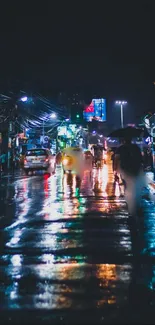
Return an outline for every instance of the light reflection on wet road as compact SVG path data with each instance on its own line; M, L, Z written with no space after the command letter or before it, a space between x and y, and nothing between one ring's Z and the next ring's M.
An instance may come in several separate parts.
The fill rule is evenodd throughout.
M0 245L1 252L0 261L0 302L1 310L30 309L63 310L101 310L102 320L107 312L111 315L128 302L128 285L135 281L136 271L141 282L146 279L147 285L153 288L154 276L154 269L153 264L147 273L141 275L140 266L135 272L132 257L132 246L128 220L128 214L122 188L117 185L114 186L110 165L105 165L101 170L94 169L92 175L86 171L81 182L73 176L62 174L61 168L57 168L56 174L50 177L41 175L31 177L19 176L13 182L7 178L1 183L1 197L0 224L1 228ZM149 207L150 217L145 226L144 246L150 248L150 256L153 256L155 232L154 225L155 211L154 206ZM149 240L146 234L150 233Z

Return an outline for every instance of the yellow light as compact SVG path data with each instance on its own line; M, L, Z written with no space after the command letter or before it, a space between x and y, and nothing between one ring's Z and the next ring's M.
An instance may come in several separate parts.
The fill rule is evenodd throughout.
M68 163L68 159L64 158L66 159L63 159L62 163L63 161L63 165L67 165Z

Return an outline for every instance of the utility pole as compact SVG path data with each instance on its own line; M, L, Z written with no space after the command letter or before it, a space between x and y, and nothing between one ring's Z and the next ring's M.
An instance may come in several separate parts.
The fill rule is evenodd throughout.
M123 104L121 102L121 128L125 127L124 126L123 115Z
M153 172L154 182L155 180L155 127L154 125L151 129L152 141L152 151L153 165Z
M120 105L121 111L121 128L124 128L124 122L123 109L123 105L127 104L127 102L125 101L116 101L116 104L119 105Z
M43 133L42 131L43 138L43 142L44 140L45 130L44 123L44 119L43 122Z
M16 121L18 106L16 102L14 104L13 102L13 107L10 114L9 118L8 135L8 144L7 161L7 167L9 171L10 167L10 158L11 152L14 157L14 151L15 147L14 149L15 144L13 143L12 142L12 136L15 135L16 131L15 125Z
M151 136L151 144L152 158L153 166L152 164L153 172L153 177L155 182L155 114L151 115L153 114L148 113L143 119L143 126L144 124L146 128Z
M10 120L8 130L8 142L7 140L8 144L8 148L7 159L7 167L9 171L10 165L10 153L11 145L10 138L10 134L12 131L12 123Z

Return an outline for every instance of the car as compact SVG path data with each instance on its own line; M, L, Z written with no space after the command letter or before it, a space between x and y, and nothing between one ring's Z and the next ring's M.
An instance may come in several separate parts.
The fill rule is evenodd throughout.
M70 173L75 174L79 176L81 176L83 171L84 165L84 156L82 148L78 147L68 147L64 149L62 153L62 162L63 172L66 173Z
M30 171L43 170L49 173L55 173L56 166L56 162L55 155L52 155L49 149L40 148L38 149L31 149L26 152L24 159L24 167L23 165L24 170L27 175Z

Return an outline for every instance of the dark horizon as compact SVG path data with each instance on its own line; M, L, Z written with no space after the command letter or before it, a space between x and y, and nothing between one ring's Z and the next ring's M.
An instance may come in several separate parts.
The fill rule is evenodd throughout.
M94 94L106 98L109 103L113 103L116 99L124 99L128 101L132 115L139 115L146 111L154 111L155 105L155 87L153 83L155 76L154 22L155 6L153 1L139 1L135 3L118 1L109 1L103 4L102 8L87 6L73 8L65 6L33 6L29 9L10 5L10 14L7 9L3 8L0 33L0 67L1 71L0 80L0 91L10 90L19 91L20 89L34 93L38 92L46 96L51 96L60 91L64 91L70 93L76 91L81 92L88 103Z

